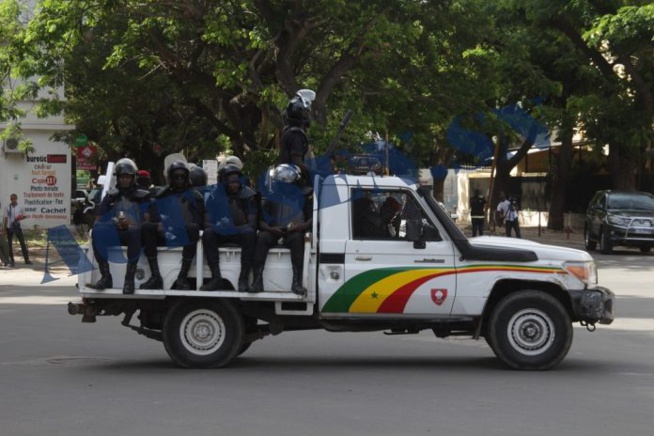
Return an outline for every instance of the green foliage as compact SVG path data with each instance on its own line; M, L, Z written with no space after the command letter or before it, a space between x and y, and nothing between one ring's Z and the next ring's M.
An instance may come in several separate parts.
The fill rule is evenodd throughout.
M654 6L644 1L589 2L585 0L421 0L299 0L291 2L282 0L120 0L42 0L32 15L23 11L18 0L0 1L0 73L14 86L5 87L0 102L0 119L9 120L23 116L16 103L22 100L38 101L37 116L65 113L66 120L102 147L104 159L115 159L127 153L156 173L164 155L182 151L190 161L199 161L229 149L244 160L248 172L267 167L274 159L282 123L281 110L300 87L317 90L311 135L317 154L327 149L345 112L351 109L355 114L337 146L355 149L364 141L366 131L378 132L425 166L447 163L457 154L445 141L446 128L457 114L472 121L476 114L519 102L553 128L580 125L592 143L640 149L651 143L653 71ZM499 135L517 145L521 139L504 124L489 122L483 127L485 135Z

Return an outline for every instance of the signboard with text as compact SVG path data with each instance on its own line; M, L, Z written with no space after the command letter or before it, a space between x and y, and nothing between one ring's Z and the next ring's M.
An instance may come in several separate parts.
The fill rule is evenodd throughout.
M62 188L70 178L70 171L69 154L46 154L36 155L26 155L29 178L23 192L22 199L24 211L28 219L42 223L51 223L55 225L62 223L68 223L70 219L70 203L69 194ZM43 227L51 227L47 225Z
M96 168L95 164L91 161L91 157L94 156L97 151L97 146L89 144L87 144L76 148L77 161L76 166L76 170L93 170Z

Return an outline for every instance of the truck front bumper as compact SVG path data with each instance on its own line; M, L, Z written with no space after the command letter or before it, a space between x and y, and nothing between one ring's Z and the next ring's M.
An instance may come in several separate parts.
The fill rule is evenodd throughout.
M569 291L571 298L573 310L578 320L590 324L594 324L598 322L601 324L611 324L614 319L614 306L615 294L610 290L605 287L598 287L577 291Z

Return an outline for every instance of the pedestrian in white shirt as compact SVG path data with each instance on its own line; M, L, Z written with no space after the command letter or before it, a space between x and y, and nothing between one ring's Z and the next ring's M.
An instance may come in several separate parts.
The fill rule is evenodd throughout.
M511 237L511 230L513 229L517 238L521 238L521 235L518 217L518 209L517 200L506 198L502 192L501 196L502 200L497 207L498 217L500 215L505 224L506 236Z
M10 265L15 267L12 245L13 236L16 236L20 243L23 257L26 265L32 264L29 258L29 255L20 223L25 218L22 206L18 205L18 198L16 194L11 194L10 199L11 203L3 209L3 221L5 230L7 233L7 237L9 248Z

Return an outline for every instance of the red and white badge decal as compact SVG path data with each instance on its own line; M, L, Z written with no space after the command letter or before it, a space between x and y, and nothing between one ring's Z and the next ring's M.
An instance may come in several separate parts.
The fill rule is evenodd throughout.
M431 289L431 296L432 300L436 305L441 306L444 302L447 297L447 289Z

